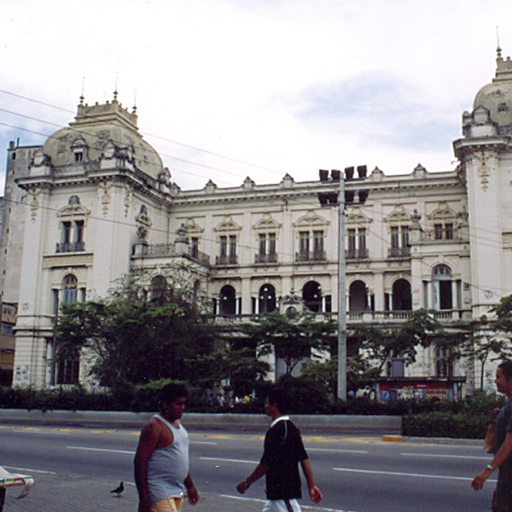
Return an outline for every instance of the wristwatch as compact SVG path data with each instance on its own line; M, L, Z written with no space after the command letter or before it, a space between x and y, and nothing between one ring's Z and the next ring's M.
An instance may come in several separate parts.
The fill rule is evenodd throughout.
M487 464L486 468L492 471L493 472L495 468L490 464Z

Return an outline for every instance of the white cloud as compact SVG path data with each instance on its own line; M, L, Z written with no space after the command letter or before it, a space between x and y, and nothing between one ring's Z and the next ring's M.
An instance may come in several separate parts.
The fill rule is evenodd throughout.
M5 123L45 134L56 129L43 121L64 125L73 119L85 75L85 100L90 103L111 99L117 81L120 102L131 108L136 92L140 131L210 151L205 152L145 135L172 170L175 181L184 188L202 187L210 177L221 186L239 185L248 174L258 182L278 182L287 171L298 180L316 179L318 168L340 168L361 163L382 168L386 173L409 173L419 161L432 172L453 167L452 139L459 137L461 111L470 108L477 90L493 78L497 26L509 8L509 0L428 0L320 0L158 0L92 0L84 4L61 0L5 2L0 23L0 88L66 109L61 111L0 92L0 159L0 169L5 169L5 150L10 139L21 138L21 145L44 141L44 136L7 127ZM509 26L502 26L501 44L506 55L512 54L512 37ZM5 109L36 118L40 122L5 113ZM210 154L226 155L237 162Z

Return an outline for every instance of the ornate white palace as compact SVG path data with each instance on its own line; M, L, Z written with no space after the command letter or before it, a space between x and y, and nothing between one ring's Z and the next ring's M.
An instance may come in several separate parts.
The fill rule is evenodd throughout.
M409 175L386 175L377 168L371 170L362 165L344 167L344 171L321 171L318 179L298 183L287 173L278 184L257 185L248 176L239 187L218 188L213 176L201 190L181 190L162 163L160 156L139 134L136 112L124 109L116 98L104 104L86 105L81 98L75 120L49 137L43 145L27 147L12 142L8 153L0 254L2 304L17 308L16 324L10 326L16 341L12 384L46 386L84 381L86 372L78 360L53 368L49 362L59 348L53 337L53 322L60 303L104 296L119 277L142 267L152 276L149 286L162 286L167 272L179 262L187 262L197 292L210 299L218 322L235 323L270 311L301 307L312 313L337 317L338 205L333 195L344 178L346 191L346 287L348 328L361 324L396 327L418 308L431 308L450 333L462 328L470 319L480 317L512 289L512 62L498 51L496 77L477 93L471 112L463 112L462 137L452 144L459 164L451 171L429 172L419 164ZM478 362L469 360L451 362L447 350L434 343L429 349L421 350L416 364L407 367L399 360L389 362L381 388L389 395L450 396L470 393L478 384Z

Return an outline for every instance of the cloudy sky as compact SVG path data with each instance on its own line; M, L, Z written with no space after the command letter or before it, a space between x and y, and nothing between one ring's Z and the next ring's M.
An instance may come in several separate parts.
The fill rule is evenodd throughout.
M184 189L202 188L210 178L219 186L239 186L248 175L258 183L278 183L287 172L298 181L317 179L319 168L336 169L365 164L371 169L377 166L388 175L410 173L419 162L431 172L449 170L455 166L451 141L460 137L461 113L471 109L475 93L494 77L498 27L503 56L512 55L512 7L509 0L281 0L69 0L0 0L0 171L4 173L8 141L20 139L20 145L42 144L47 136L74 119L82 87L87 104L111 100L117 83L120 103L130 108L136 103L141 134L158 151L176 183Z

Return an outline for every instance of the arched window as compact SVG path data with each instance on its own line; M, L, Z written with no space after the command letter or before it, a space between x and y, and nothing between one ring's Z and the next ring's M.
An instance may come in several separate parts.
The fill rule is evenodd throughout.
M310 281L304 285L303 290L303 299L306 307L311 311L316 313L322 311L322 293L320 285L315 281Z
M368 293L366 284L362 280L358 280L351 283L349 290L349 312L362 312L368 309Z
M258 302L259 310L258 308L260 314L270 313L274 311L276 307L276 297L274 285L266 284L261 286L259 292Z
M224 285L220 292L220 315L232 315L236 314L236 293L234 288L230 285Z
M412 310L412 306L411 285L407 280L403 279L399 279L393 284L392 295L392 309L395 311L405 310L408 311Z
M162 276L155 276L151 282L151 300L164 300L166 294L167 288L167 280Z
M78 298L77 279L73 274L69 274L64 277L62 285L63 285L62 296L62 303L76 303Z
M69 356L64 359L59 360L56 366L56 385L65 385L78 384L79 378L80 361L78 351L74 356L70 357Z
M433 288L434 310L450 310L453 308L452 285L452 280L451 269L445 265L439 265L434 268L433 275Z

